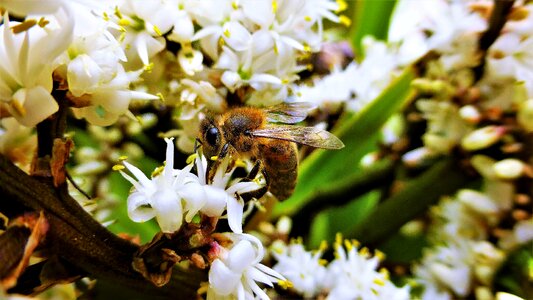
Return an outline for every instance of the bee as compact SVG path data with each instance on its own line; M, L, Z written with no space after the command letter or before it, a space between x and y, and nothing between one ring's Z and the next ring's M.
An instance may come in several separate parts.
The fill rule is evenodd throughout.
M267 189L280 201L289 197L293 192L296 184L298 165L298 154L296 144L300 144L323 149L340 149L345 146L337 137L327 131L311 127L307 127L285 124L295 124L305 119L308 111L313 107L308 103L299 102L295 103L286 103L263 109L248 107L233 108L221 115L207 117L201 122L199 135L197 140L202 146L204 154L208 157L223 157L230 151L236 152L241 157L250 159L255 162L254 170L260 169L266 180Z

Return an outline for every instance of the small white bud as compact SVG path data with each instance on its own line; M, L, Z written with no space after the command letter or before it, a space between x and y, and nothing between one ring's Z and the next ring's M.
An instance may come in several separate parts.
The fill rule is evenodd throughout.
M505 132L505 128L500 126L487 126L476 130L472 132L462 139L461 145L464 149L470 151L474 151L486 148L492 145L498 141L502 137Z
M498 207L494 201L485 194L474 190L464 189L459 191L457 197L459 200L470 208L482 214L490 214L498 212Z
M517 159L508 158L510 159L505 159L495 163L493 167L495 175L501 179L515 179L523 175L525 168L525 163Z
M459 109L459 113L462 119L471 124L476 124L480 121L481 117L480 113L476 107L472 105L468 105L464 106Z

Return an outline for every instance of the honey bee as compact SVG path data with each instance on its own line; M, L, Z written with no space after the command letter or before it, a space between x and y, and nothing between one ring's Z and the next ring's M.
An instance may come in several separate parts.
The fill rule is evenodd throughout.
M340 149L345 146L337 137L327 131L311 127L278 124L295 124L306 118L308 110L313 107L308 103L300 102L296 103L286 103L263 109L248 107L234 108L221 115L215 117L211 116L206 117L201 123L199 136L197 140L202 146L203 152L208 158L214 156L223 157L230 151L236 152L239 156L250 159L256 163L254 169L260 168L265 177L268 190L280 201L289 197L293 192L296 184L298 164L298 159L296 143L313 147L327 149Z

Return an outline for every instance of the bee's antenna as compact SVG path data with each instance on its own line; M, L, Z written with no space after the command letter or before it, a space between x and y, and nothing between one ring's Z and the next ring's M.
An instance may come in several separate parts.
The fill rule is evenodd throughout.
M198 138L196 138L194 144L194 152L196 153L198 149L202 143L200 139Z

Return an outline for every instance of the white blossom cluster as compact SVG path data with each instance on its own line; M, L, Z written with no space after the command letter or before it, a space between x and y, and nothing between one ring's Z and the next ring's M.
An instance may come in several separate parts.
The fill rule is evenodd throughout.
M326 299L410 299L410 289L408 285L398 288L390 280L386 269L378 269L379 263L383 258L382 253L377 252L372 256L367 248L358 248L358 244L353 241L344 241L338 236L335 245L335 259L328 264L322 257L325 246L314 252L306 251L301 243L291 243L287 245L280 241L275 242L272 248L273 255L277 261L273 268L290 281L292 289L299 294L306 298L315 298L326 295Z
M495 273L511 251L533 239L533 217L517 222L511 230L501 230L496 244L488 240L492 233L497 230L501 222L509 213L513 207L514 188L512 184L497 178L494 174L495 163L487 157L478 156L473 159L484 177L484 187L482 191L467 189L460 190L454 198L444 198L437 206L433 207L433 218L434 222L430 230L431 234L431 247L427 248L421 261L414 269L415 276L424 287L422 299L453 299L457 297L466 297L470 295L492 294L492 283Z
M269 298L256 282L262 283L272 287L272 283L285 282L284 276L261 264L264 254L263 244L256 238L243 232L242 225L245 206L241 194L254 191L265 185L264 178L250 181L231 178L235 167L227 170L231 160L229 156L223 159L212 179L207 179L207 160L202 154L196 155L194 162L180 170L173 167L174 153L174 142L170 139L166 139L167 146L165 166L155 170L150 180L142 171L127 162L123 162L124 166L135 178L125 173L122 168L117 168L126 179L132 183L133 189L128 199L128 215L134 222L144 222L155 218L163 232L172 233L178 231L184 222L189 223L199 214L215 218L227 218L230 229L234 232L224 234L232 243L226 248L220 245L210 251L215 253L216 257L211 264L209 272L209 287L207 293L207 299L234 299L252 299L256 296L262 299ZM194 165L196 174L191 171Z
M347 7L342 1L320 0L244 0L240 1L230 0L185 1L179 0L145 1L117 0L101 2L91 1L16 1L4 0L0 4L5 11L0 29L4 41L0 47L0 97L2 108L23 125L32 127L57 111L58 106L51 94L53 81L59 82L60 89L67 89L74 115L96 125L105 126L112 124L123 114L128 114L128 106L132 100L164 99L168 105L176 105L178 122L181 129L171 133L179 136L178 145L181 150L192 152L192 146L202 113L207 109L220 112L227 106L223 98L241 88L251 88L245 101L251 105L265 106L282 102L289 93L289 85L298 79L298 73L307 67L299 61L301 57L320 49L323 38L323 18L337 23L341 18L336 14ZM23 22L10 21L8 14L23 18Z

